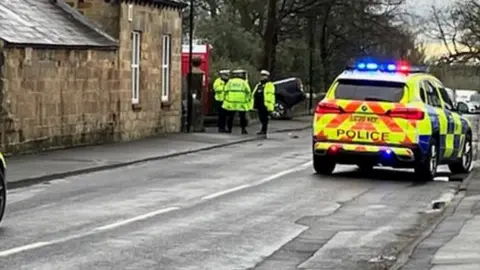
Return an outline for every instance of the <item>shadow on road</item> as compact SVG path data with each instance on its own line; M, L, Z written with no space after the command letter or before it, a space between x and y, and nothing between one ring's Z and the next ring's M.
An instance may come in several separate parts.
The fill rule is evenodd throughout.
M362 179L378 181L388 181L409 182L415 185L422 185L428 183L420 180L416 180L413 171L399 170L392 169L388 168L376 168L370 171L361 171L361 170L352 168L351 170L345 171L337 172L332 175L333 178ZM448 172L437 172L437 179L444 178L448 178L448 181L461 181L469 175L453 175Z

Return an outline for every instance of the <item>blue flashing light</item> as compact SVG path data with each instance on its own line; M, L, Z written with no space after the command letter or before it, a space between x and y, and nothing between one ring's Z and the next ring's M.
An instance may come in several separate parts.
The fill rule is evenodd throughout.
M393 153L391 149L384 149L382 152L382 157L388 159L390 159L393 155Z
M378 64L374 63L368 63L366 66L367 69L370 70L377 70L378 68Z
M379 63L374 61L364 61L360 62L357 62L354 66L350 66L351 69L355 69L361 71L377 71L390 72L397 73L395 72L403 73L407 73L411 72L420 71L416 68L411 66L406 62L402 61L392 62L393 61Z

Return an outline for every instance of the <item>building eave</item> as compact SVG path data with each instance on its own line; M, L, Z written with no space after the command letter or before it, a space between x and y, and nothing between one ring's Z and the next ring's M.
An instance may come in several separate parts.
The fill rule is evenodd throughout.
M44 49L58 50L62 49L75 50L91 50L114 51L118 50L118 45L79 45L57 44L48 44L26 43L11 43L2 39L4 42L4 48L23 48Z
M188 6L186 3L176 1L168 0L121 0L119 1L127 3L140 4L153 5L157 7L169 7L182 10Z

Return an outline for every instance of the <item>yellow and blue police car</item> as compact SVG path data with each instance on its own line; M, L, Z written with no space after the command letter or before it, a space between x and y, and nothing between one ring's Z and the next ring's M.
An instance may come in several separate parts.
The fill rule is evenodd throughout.
M0 153L0 224L2 220L5 212L6 207L7 193L7 184L5 176L6 163L4 157L2 153Z
M369 170L378 165L399 168L414 168L417 179L427 181L434 179L439 164L447 164L453 174L471 172L473 162L472 129L469 121L457 112L456 106L449 96L442 82L419 67L414 67L404 62L357 62L349 67L334 80L324 99L317 104L313 122L313 169L319 174L330 174L334 171L336 164L355 164L362 170Z

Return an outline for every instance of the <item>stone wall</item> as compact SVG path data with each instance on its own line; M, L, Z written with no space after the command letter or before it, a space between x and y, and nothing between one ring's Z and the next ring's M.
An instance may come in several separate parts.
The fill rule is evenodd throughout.
M118 139L123 128L121 108L122 98L118 90L119 86L117 67L117 55L115 51L92 51L88 50L78 51L64 49L60 50L34 50L30 48L4 48L6 59L4 74L7 84L5 88L5 109L8 115L3 119L2 138L2 147L4 152L14 153L52 148L86 144L101 143Z
M434 66L430 67L430 72L436 76L447 86L451 88L460 89L465 89L480 90L480 67L470 66L459 65L455 66Z
M82 1L74 0L67 0L72 3L71 5L77 8L80 13L87 17L90 21L94 22L103 28L104 31L116 39L118 39L120 30L119 26L120 12L120 5L111 3L115 1L95 0L86 0Z
M139 132L124 133L124 139L135 139L143 137L147 133L154 134L160 132L178 132L181 128L181 53L182 19L180 10L167 8L161 9L150 6L134 6L132 23L128 19L128 4L121 4L119 49L120 87L123 96L131 98L131 42L131 32L135 30L142 31L141 42L140 105L138 110L131 110L127 112L127 118L132 119L128 124L128 130L135 130ZM170 81L170 99L163 103L161 99L162 79L161 73L162 57L162 38L163 34L171 34L172 47ZM138 118L144 118L142 122L134 120Z

